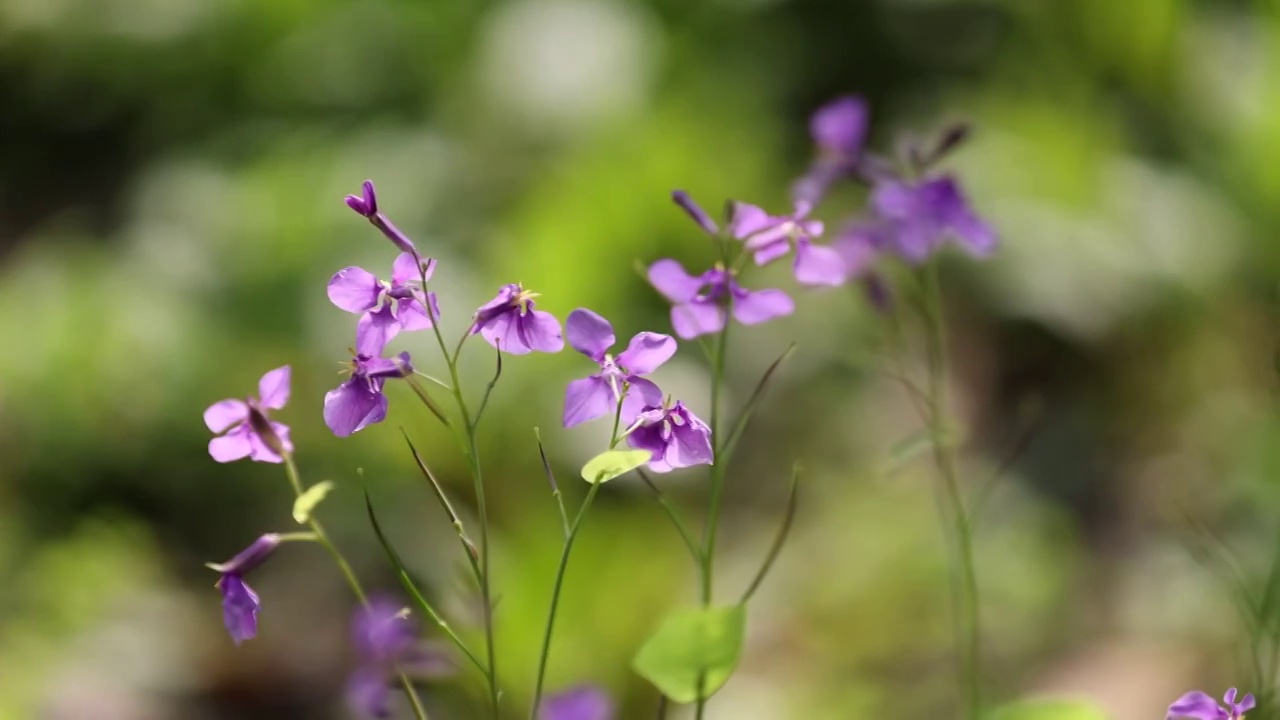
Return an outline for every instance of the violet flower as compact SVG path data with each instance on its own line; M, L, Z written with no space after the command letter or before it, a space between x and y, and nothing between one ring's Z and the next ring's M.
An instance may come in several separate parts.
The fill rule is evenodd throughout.
M637 418L638 425L627 435L628 444L633 448L652 452L648 467L655 472L664 473L677 468L713 463L714 453L711 443L711 429L681 402L677 401L674 406L646 407Z
M343 201L354 211L367 219L400 249L402 253L416 254L416 249L411 240L392 224L388 218L378 210L376 191L371 180L365 180L362 186L362 192L361 196L347 195Z
M348 267L335 274L328 284L327 295L334 305L348 312L361 314L356 333L356 350L374 356L401 331L429 329L439 312L435 293L425 293L419 284L424 278L429 280L435 268L435 260L403 252L394 261L390 280L385 282L361 267ZM426 305L428 301L431 307L429 315Z
M1187 692L1168 707L1166 720L1176 720L1180 718L1187 718L1195 720L1241 720L1245 713L1257 706L1253 694L1246 694L1240 701L1236 703L1237 689L1231 688L1224 694L1222 706L1206 693L1199 691Z
M820 221L806 219L812 207L808 201L796 201L792 215L771 216L759 207L745 203L734 203L729 228L734 237L744 241L744 247L754 254L754 262L761 267L787 254L794 245L796 251L793 269L797 281L806 285L839 286L845 281L846 272L841 254L832 248L815 244L814 240L823 234L825 225Z
M359 665L349 678L346 689L347 701L353 710L364 717L385 718L391 714L389 684L396 673L398 664L415 660L418 653L417 626L403 607L385 598L374 598L368 605L357 610L352 622L352 634Z
M543 701L538 711L538 720L613 720L615 716L615 707L609 696L600 688L593 686L580 686L556 694Z
M566 321L566 333L571 347L599 364L600 371L592 376L570 382L566 392L563 421L566 428L612 413L622 397L621 421L629 425L646 406L662 405L662 394L657 385L641 376L651 373L670 358L676 351L676 341L668 335L650 332L641 332L632 338L626 350L616 357L608 352L616 342L613 329L607 320L590 310L579 308L570 313Z
M792 199L817 204L832 184L843 177L850 175L856 170L867 134L869 114L865 101L860 96L851 95L838 98L819 108L810 118L810 133L818 151L818 156L811 165L807 173L793 184Z
M676 259L662 259L649 266L648 279L655 288L673 303L671 318L676 333L680 338L691 339L706 334L719 332L723 329L727 318L726 310L730 308L735 319L746 325L758 324L794 312L794 303L786 293L777 289L750 291L738 285L732 272L719 265L698 276L690 276Z
M283 461L282 455L293 451L288 427L281 423L267 420L267 409L282 409L288 400L290 391L290 366L284 366L265 373L259 381L259 398L249 397L245 400L227 399L215 403L204 412L204 420L209 429L219 436L209 441L209 453L216 461L225 463L247 457L258 462L279 463Z
M912 264L922 263L949 238L953 237L972 255L984 258L995 250L998 240L996 231L974 213L955 180L947 175L914 183L886 180L878 184L871 194L870 203L884 225L890 249Z
M233 641L237 645L256 636L258 615L260 604L258 594L243 580L246 574L265 562L281 543L280 534L269 533L263 535L247 548L225 563L217 564L209 563L208 567L220 573L221 577L215 586L221 591L223 598L223 612L224 624Z
M384 381L389 378L400 378L413 374L413 369L409 353L403 352L393 358L380 357L380 352L375 355L356 353L345 371L350 373L350 379L325 395L323 412L326 425L339 437L346 437L362 429L368 425L380 422L386 418L388 402L383 390Z
M519 284L509 284L502 287L497 296L476 311L470 333L479 333L491 346L515 356L533 351L548 352L559 352L563 347L564 343L559 322L550 313L535 310L533 299L539 295L526 290Z
M854 221L844 226L830 244L831 249L838 253L841 258L845 281L866 276L880 253L885 247L886 240L885 233L875 225L861 221Z

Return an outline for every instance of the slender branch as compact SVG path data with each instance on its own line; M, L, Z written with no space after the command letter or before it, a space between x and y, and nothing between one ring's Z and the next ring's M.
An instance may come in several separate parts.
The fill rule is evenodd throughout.
M702 552L699 544L680 517L678 512L666 494L662 492L643 469L637 469L638 475L653 493L656 501L665 512L682 538L696 565L700 568L702 564Z
M539 429L535 426L534 431L543 468L552 490L553 495L556 501L561 519L564 537L568 538L570 531L570 524L564 503L562 494L559 488L541 439Z
M442 487L430 469L425 463L402 426L401 431L408 445L414 460L423 476L427 479L438 501L448 516L461 542L477 583L481 581L481 569L478 564L478 551L473 541L467 536L463 523L449 500Z
M496 360L496 369L492 378L488 383L480 404L475 414L471 427L472 433L476 429L487 406L491 395L502 373L503 367L502 354L500 349L495 348Z
M784 513L783 521L762 565L739 601L740 604L746 604L758 589L774 564L782 549L792 527L798 503L798 484L800 467L798 463L793 466L787 503Z
M727 357L727 345L730 324L727 317L724 326L718 335L712 366L711 415L710 425L713 448L717 448L713 456L714 463L711 468L711 489L703 535L701 558L701 602L704 607L710 607L713 597L714 558L723 488L728 458L721 453L726 445L720 444L721 418L721 398L725 377L725 368ZM704 719L707 700L704 690L705 677L700 677L698 697L695 714L697 720Z
M793 354L797 346L793 342L765 371L739 415L728 437L719 444L720 449L715 458L716 462L720 463L722 459L726 462L730 459L751 418L763 399L764 394L774 374L787 359Z

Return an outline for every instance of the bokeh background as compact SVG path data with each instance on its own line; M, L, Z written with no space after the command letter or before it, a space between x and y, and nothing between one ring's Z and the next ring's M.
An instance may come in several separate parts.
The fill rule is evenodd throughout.
M369 586L398 589L364 516L360 489L368 487L407 562L460 626L473 617L452 532L412 465L396 426L405 426L468 513L467 474L455 447L404 387L393 387L389 422L340 441L324 429L319 406L352 339L353 318L328 304L323 287L341 266L388 269L394 249L340 201L368 176L378 181L383 209L440 263L436 283L450 336L503 282L524 281L557 316L583 305L612 318L619 335L669 328L665 306L633 266L666 255L705 265L711 249L667 196L681 186L712 208L729 196L780 209L811 155L806 116L835 94L861 92L873 106L872 144L890 152L901 137L967 119L976 134L948 163L1004 237L1000 255L982 265L953 253L944 268L967 490L983 496L978 545L991 689L998 698L1039 692L1092 698L1117 718L1155 717L1183 690L1243 684L1238 624L1220 574L1197 560L1210 532L1248 575L1265 568L1275 544L1280 427L1276 421L1280 192L1280 11L1270 0L222 0L0 0L0 719L347 718L340 689L352 662L347 626L352 600L319 548L289 545L252 578L264 601L260 638L236 649L225 635L208 562L226 559L263 531L291 529L289 488L279 466L210 461L201 413L213 400L246 394L264 370L291 363L294 395L286 411L305 479L339 483L320 511ZM791 462L806 466L796 532L753 607L742 668L712 704L711 718L937 718L956 714L944 557L928 462L894 460L894 448L919 428L901 389L877 371L883 324L855 289L800 293L794 318L734 333L729 401L740 405L765 366L794 339L800 350L779 376L730 471L718 586L730 597L749 580L780 519ZM582 496L575 469L598 449L608 428L558 429L563 384L591 367L569 352L510 359L482 432L494 525L502 668L509 718L526 706L559 538L557 515L539 463L532 428L539 426L571 502ZM627 666L666 609L692 601L695 583L677 538L643 487L620 479L602 492L571 566L548 685L600 682L618 697L624 718L652 717L657 697ZM655 379L705 414L708 372L692 344ZM437 718L475 717L467 680L428 688ZM677 472L663 483L692 518L704 506L705 475ZM429 334L397 339L425 371L439 368ZM477 345L468 356L469 393L484 386L492 358ZM861 203L851 190L820 210L833 226ZM782 267L755 282L792 287Z

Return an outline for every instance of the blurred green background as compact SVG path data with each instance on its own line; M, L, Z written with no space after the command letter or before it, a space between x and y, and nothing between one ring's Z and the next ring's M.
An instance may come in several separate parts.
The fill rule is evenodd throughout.
M807 114L837 93L862 92L872 104L877 147L965 118L977 134L953 160L978 208L1003 231L1004 249L985 265L952 255L946 267L957 413L967 428L963 471L973 493L1011 456L982 509L978 543L988 666L996 698L1037 692L1093 698L1117 718L1155 717L1183 690L1242 684L1238 625L1224 586L1187 548L1210 531L1235 551L1245 574L1265 569L1275 542L1280 436L1275 410L1280 243L1280 3L1264 0L222 0L0 0L0 641L0 719L342 718L351 598L318 547L288 545L251 579L264 601L260 637L236 649L224 634L210 561L225 560L263 531L291 529L289 488L278 466L213 463L200 413L214 400L247 394L265 369L294 366L293 397L286 411L305 480L339 483L320 511L370 587L398 589L363 515L361 488L367 484L400 551L458 625L471 617L455 537L412 465L396 427L403 424L469 513L468 479L455 447L404 387L393 387L389 422L340 441L325 430L319 408L352 339L353 318L329 305L323 289L332 272L351 264L386 273L394 249L340 202L368 176L378 181L382 208L433 257L449 336L504 282L524 281L557 316L583 305L610 317L623 339L642 329L669 331L665 306L632 265L671 255L696 268L711 258L705 240L667 198L679 186L712 207L729 196L779 209L810 156ZM751 609L746 657L709 712L713 719L950 718L956 707L944 560L928 462L890 464L891 448L919 427L901 390L875 370L880 320L849 290L798 292L795 317L735 333L729 401L740 405L764 368L793 339L800 343L731 466L717 587L726 598L748 583L777 525L793 460L807 468L796 533ZM523 716L560 537L531 428L539 426L571 502L583 494L575 470L606 440L607 428L558 429L563 386L591 365L568 352L510 359L482 432L494 530L502 674L510 717ZM631 656L667 608L692 601L695 581L676 537L642 486L620 479L602 492L571 566L548 686L601 682L618 697L626 718L653 717L656 693L628 669ZM708 373L691 344L655 378L705 416ZM427 689L437 718L473 717L467 681ZM705 474L688 470L663 480L691 517L704 505ZM398 338L424 371L439 370L429 334ZM469 393L481 390L492 360L477 343L468 355ZM860 201L849 192L821 209L832 227ZM791 288L784 267L757 281Z

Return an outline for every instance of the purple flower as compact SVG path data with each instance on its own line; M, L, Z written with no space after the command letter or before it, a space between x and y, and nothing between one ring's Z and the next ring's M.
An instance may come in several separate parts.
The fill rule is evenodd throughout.
M232 639L237 645L256 636L257 629L257 617L260 605L258 596L244 580L246 574L266 561L281 543L279 534L269 533L263 535L247 548L225 563L206 565L222 575L215 586L222 592L224 624Z
M615 713L614 704L604 691L594 686L582 686L561 692L546 699L539 708L538 720L613 720Z
M502 287L496 297L476 311L470 333L479 333L491 346L515 356L533 351L558 352L563 348L564 343L559 322L550 313L534 310L537 294L526 290L520 284L509 284Z
M861 277L867 274L884 245L884 233L875 226L864 222L855 221L846 225L831 243L830 247L840 255L845 281Z
M731 308L734 318L746 325L758 324L794 312L794 303L785 292L775 289L749 291L738 285L732 272L719 265L698 276L690 276L677 261L663 258L649 267L648 278L653 286L673 303L671 318L676 334L685 340L721 331L727 319L726 308Z
M388 686L399 664L415 660L418 652L417 628L404 607L383 598L375 598L368 605L357 610L352 623L353 640L359 664L349 679L346 690L348 704L358 713L367 717L384 718L390 715L390 696Z
M759 207L745 203L734 203L730 223L730 232L736 238L744 241L745 248L754 254L755 263L761 267L787 254L794 243L796 252L793 271L800 284L837 286L845 282L846 272L841 254L832 248L816 245L813 241L822 235L824 228L822 221L806 219L812 207L808 201L796 201L792 215L771 216Z
M825 194L830 185L856 170L868 128L868 109L864 99L851 95L838 98L819 108L810 119L810 132L818 151L818 158L812 163L808 172L793 185L792 194L795 200L816 204Z
M416 250L411 240L395 227L385 215L378 210L376 191L371 180L366 180L362 186L362 192L361 196L347 195L344 199L345 203L354 211L367 219L400 249L403 253L416 254Z
M402 253L394 260L390 281L379 280L375 275L359 267L348 267L336 273L328 284L327 293L334 305L348 312L362 314L357 326L356 347L358 352L376 356L398 332L432 328L432 318L440 316L435 294L422 292L419 281L431 278L436 261L409 253ZM425 302L430 302L431 310L429 315Z
M670 407L646 407L637 420L638 425L627 436L628 445L636 449L647 450L652 453L648 468L656 472L665 473L677 468L714 463L710 428L679 401Z
M1236 703L1237 689L1232 687L1225 693L1223 700L1225 707L1221 705L1206 693L1199 691L1188 692L1171 704L1167 712L1167 720L1175 720L1179 718L1188 718L1196 720L1240 720L1244 714L1256 706L1255 697L1251 694L1246 694L1240 702Z
M287 425L267 420L267 409L282 409L288 400L290 389L290 366L284 366L265 373L259 381L259 397L244 400L228 399L215 403L204 412L204 420L209 429L219 436L209 442L209 453L216 461L224 463L248 457L257 462L282 463L282 453L291 453L293 449Z
M612 327L604 318L588 309L580 308L570 313L566 321L566 333L571 347L598 363L600 372L589 377L570 382L567 389L562 424L567 428L613 412L619 397L623 398L620 420L629 425L645 406L662 405L662 391L652 382L640 376L651 373L670 358L676 350L676 341L668 335L643 331L632 338L626 350L616 357L607 352L617 342Z
M704 210L685 192L681 190L676 190L672 192L672 200L678 205L706 232L710 235L717 235L719 231L718 226Z
M326 393L324 401L324 419L328 427L339 437L346 437L370 424L378 423L385 419L388 401L383 392L383 386L386 379L403 377L413 374L413 369L409 353L403 352L394 358L358 353L352 359L346 371L350 372L351 378L337 388Z
M991 254L997 246L997 234L993 228L974 214L955 180L947 175L913 183L887 180L877 185L870 197L871 206L883 221L889 247L907 261L916 264L923 262L948 238L954 236L970 254L981 257Z

